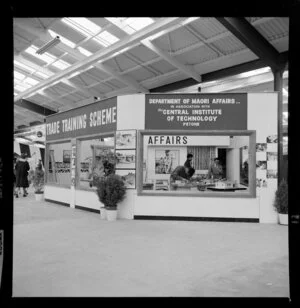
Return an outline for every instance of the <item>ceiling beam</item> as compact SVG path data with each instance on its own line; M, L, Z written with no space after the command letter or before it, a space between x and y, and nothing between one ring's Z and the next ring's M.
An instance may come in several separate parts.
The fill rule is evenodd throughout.
M41 115L46 116L56 113L56 111L52 110L34 103L28 100L22 99L15 102L16 105L29 110L33 112Z
M256 60L237 65L227 68L208 73L201 75L202 79L202 82L207 82L225 78L232 76L249 71L261 68L266 67L266 64L260 59ZM150 89L150 93L162 93L175 91L184 88L200 84L192 78L188 78L183 80L162 86ZM286 62L288 58L288 51L279 54Z
M273 68L277 69L281 68L283 64L280 59L280 53L270 44L266 38L255 29L245 18L227 17L217 17L216 19L227 29L236 37L248 48L269 66Z
M79 70L89 66L102 59L122 50L123 49L129 47L138 42L142 40L179 22L180 18L165 18L158 21L131 35L119 41L112 45L102 49L97 52L84 60L79 62L47 79L39 84L23 92L15 97L14 100L17 100L36 91L49 86L53 83L67 77L73 73Z
M142 43L144 45L164 59L172 65L177 68L182 72L188 76L194 79L199 82L201 82L201 77L196 71L191 68L189 68L185 65L181 63L175 58L171 56L166 52L162 50L152 42L148 40L143 40Z

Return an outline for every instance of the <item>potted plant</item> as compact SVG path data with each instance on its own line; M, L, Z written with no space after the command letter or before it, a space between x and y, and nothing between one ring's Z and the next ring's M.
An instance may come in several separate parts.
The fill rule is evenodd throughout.
M126 192L125 184L119 175L111 174L106 177L102 177L97 183L97 193L99 200L103 203L105 207L107 220L111 221L116 220L117 216L117 207L118 203L124 199ZM101 209L100 212L101 214Z
M39 201L43 200L44 188L44 172L40 163L36 168L33 177L33 182L35 197L36 200Z
M279 223L284 225L288 225L288 186L287 182L283 179L280 183L277 190L275 194L274 207L278 213L279 219Z

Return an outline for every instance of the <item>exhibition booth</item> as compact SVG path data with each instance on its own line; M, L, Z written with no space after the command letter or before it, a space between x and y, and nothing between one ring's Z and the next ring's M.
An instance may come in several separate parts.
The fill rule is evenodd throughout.
M139 94L114 97L46 117L46 133L45 166L46 176L45 199L54 202L76 208L99 212L101 204L96 193L96 181L103 173L105 161L115 164L115 173L122 177L127 188L126 198L118 207L118 218L123 219L177 219L242 221L268 223L277 223L277 214L273 208L273 201L277 187L277 93L270 93L162 94ZM191 165L195 172L188 181L173 176L186 162L188 154L192 154ZM220 176L216 177L211 171L216 157L219 161Z

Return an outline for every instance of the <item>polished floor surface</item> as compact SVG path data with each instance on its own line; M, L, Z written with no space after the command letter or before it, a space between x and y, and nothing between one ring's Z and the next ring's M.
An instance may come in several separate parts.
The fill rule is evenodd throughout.
M14 200L13 284L13 297L91 297L142 297L146 296L155 297L289 297L288 254L288 226L272 224L213 222L122 220L112 222L100 220L101 215L46 202L36 202L32 193L27 197Z

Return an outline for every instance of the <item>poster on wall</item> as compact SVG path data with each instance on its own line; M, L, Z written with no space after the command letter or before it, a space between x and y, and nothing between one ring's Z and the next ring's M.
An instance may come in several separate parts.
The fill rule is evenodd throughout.
M136 164L136 151L134 150L119 150L119 149L115 151L116 159L116 169L135 169L136 167L135 162Z
M116 170L116 174L120 176L122 176L121 177L125 184L125 187L129 189L135 189L136 185L136 175L135 170L128 170L123 169L119 170Z
M256 143L256 152L266 152L267 148L267 143Z
M63 162L66 163L70 163L71 154L71 150L63 150Z
M123 131L117 131L116 136L116 149L135 149L136 147L136 130L125 130Z
M164 150L156 150L155 153L155 173L158 174L170 174L179 164L179 150L170 150L166 149Z
M277 135L269 135L267 138L267 143L277 143L278 141Z
M257 169L262 170L266 170L267 168L267 161L257 161L256 164Z

